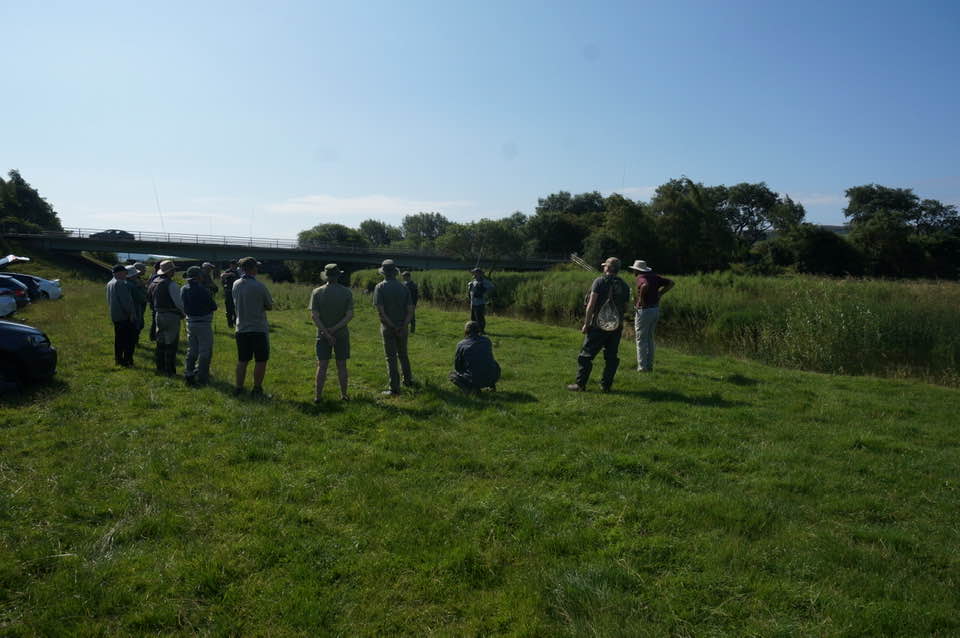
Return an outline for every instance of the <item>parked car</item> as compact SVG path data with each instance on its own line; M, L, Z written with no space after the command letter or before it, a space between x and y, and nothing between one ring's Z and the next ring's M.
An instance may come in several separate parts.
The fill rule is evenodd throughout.
M127 231L116 229L110 229L91 234L88 238L95 239L120 240L134 240L135 236L131 233Z
M6 272L0 272L0 276L5 276L16 280L25 285L27 288L30 301L36 301L42 298L41 289L37 281L31 276L18 273Z
M27 262L31 261L30 258L17 256L12 254L10 254L4 257L0 257L0 267L6 267L18 263L23 262Z
M10 277L0 275L0 295L12 295L16 302L18 308L21 308L30 303L29 292L27 287L17 280Z
M17 308L17 303L12 295L8 295L0 294L0 317L5 317L15 312Z
M34 275L30 275L37 283L40 289L42 298L46 299L55 300L61 298L63 295L62 285L59 279L50 280Z
M57 360L57 352L46 335L40 330L31 326L14 322L0 320L0 382L17 385L33 381L49 380L55 375Z

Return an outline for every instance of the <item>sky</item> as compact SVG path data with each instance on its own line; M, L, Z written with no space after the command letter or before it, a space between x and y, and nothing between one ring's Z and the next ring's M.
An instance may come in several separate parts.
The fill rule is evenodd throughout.
M398 225L405 215L428 210L460 222L534 212L538 199L556 191L618 193L646 202L658 184L683 175L708 185L760 182L803 203L811 223L841 224L847 187L871 183L914 189L918 195L960 205L960 98L960 2L737 1L671 2L542 1L229 2L73 2L0 0L0 172L16 169L55 207L65 227L288 238L321 222L355 226L368 217Z

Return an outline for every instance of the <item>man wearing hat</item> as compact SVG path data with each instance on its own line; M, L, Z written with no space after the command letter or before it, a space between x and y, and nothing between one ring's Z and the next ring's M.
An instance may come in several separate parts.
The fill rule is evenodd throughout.
M133 365L133 349L137 318L137 310L129 286L126 281L127 275L127 270L125 266L118 264L112 268L113 277L106 286L106 299L112 321L114 325L115 349L115 363L120 366L129 367Z
M272 310L273 304L272 296L266 286L255 278L258 271L259 262L252 257L245 257L238 262L243 274L233 285L232 292L237 315L236 328L236 337L238 357L235 394L240 395L243 391L247 366L251 359L255 359L252 393L254 397L265 397L262 386L269 357L269 325L265 311Z
M207 288L211 295L215 295L219 289L214 282L213 276L215 267L211 262L203 262L201 266L202 271L201 280L202 285Z
M159 263L156 277L147 290L156 316L156 343L155 360L157 371L162 374L172 376L176 374L176 359L179 340L181 319L184 315L179 285L173 281L176 266L172 260L164 260Z
M601 381L601 391L608 392L611 388L619 363L618 350L624 325L622 320L630 294L629 286L619 277L620 261L617 257L611 257L602 263L603 275L595 279L591 287L581 331L585 336L578 359L578 371L575 383L567 386L568 391L585 391L592 368L592 360L603 349L605 364Z
M390 388L382 393L386 395L400 395L400 375L397 364L399 359L404 385L410 386L414 385L407 349L408 335L408 325L413 315L413 307L409 291L397 280L398 270L392 259L385 259L378 272L385 277L374 289L373 302L378 311L381 323L381 332L387 364L390 383Z
M187 282L180 291L182 303L186 317L188 344L188 350L185 362L185 379L188 385L198 386L207 384L209 380L209 370L212 357L213 343L213 314L217 307L209 290L203 281L203 272L200 267L192 266L186 270Z
M471 320L476 321L479 325L481 334L485 332L485 312L487 300L485 296L494 290L494 284L484 276L484 271L477 266L470 271L475 278L468 283L468 295L471 305Z
M238 265L236 260L231 260L228 266L219 277L224 290L225 300L225 310L228 327L232 329L235 327L236 315L232 291L234 283L239 279Z
M659 306L660 298L674 286L674 282L653 272L644 260L635 260L633 265L628 268L637 273L636 282L635 325L638 372L652 372L654 363L654 333L659 317Z
M147 302L147 288L140 275L145 271L138 268L138 264L126 267L127 273L126 281L129 287L137 312L137 317L133 339L134 350L138 344L141 332L144 326L144 319Z
M411 273L408 271L404 271L401 275L402 279L402 283L410 293L411 298L411 302L414 308L409 325L409 330L410 334L414 334L416 325L416 308L419 297L418 285L412 279Z
M317 365L315 381L315 402L320 403L331 353L335 356L341 400L348 400L348 380L347 361L350 356L350 338L348 324L353 318L354 310L354 302L351 290L338 282L342 272L336 263L326 264L323 275L326 284L313 290L308 308L311 312L312 321L317 327L316 349Z

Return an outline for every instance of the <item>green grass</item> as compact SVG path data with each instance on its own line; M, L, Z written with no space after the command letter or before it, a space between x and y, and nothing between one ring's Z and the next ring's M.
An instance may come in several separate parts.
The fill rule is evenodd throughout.
M808 276L765 277L737 275L728 272L674 278L677 284L663 303L658 331L660 342L693 354L728 354L791 368L842 374L867 374L897 378L913 378L956 387L960 385L960 328L955 313L960 304L960 283L937 281L894 281L839 279ZM494 307L499 311L569 325L583 315L584 297L595 274L582 271L495 273ZM444 304L463 304L469 274L455 271L430 271L416 274L423 298ZM380 279L373 269L353 274L353 285L368 290ZM626 273L622 275L632 285L633 277Z
M663 347L653 376L633 373L631 344L624 342L615 393L568 394L561 387L572 380L581 336L573 329L493 316L487 322L504 375L499 392L476 398L459 395L445 379L466 313L420 307L410 355L423 387L396 399L380 399L386 373L370 298L358 293L351 365L352 403L335 402L335 379L327 389L330 403L312 405L313 331L307 312L308 287L272 286L281 309L272 313L272 356L265 385L273 401L235 400L229 392L236 351L218 316L212 386L198 391L152 373L149 350L138 350L136 370L115 369L101 285L69 280L66 300L32 306L23 317L47 331L62 355L56 383L0 404L0 635L182 635L855 636L954 636L960 634L960 568L956 514L960 506L957 433L960 391L915 382L797 372L724 357L696 357Z

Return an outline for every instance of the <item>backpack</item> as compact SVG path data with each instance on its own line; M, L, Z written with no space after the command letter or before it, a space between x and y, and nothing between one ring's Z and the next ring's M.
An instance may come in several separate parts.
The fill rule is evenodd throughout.
M596 315L595 322L597 327L606 332L614 332L620 328L622 318L622 314L618 308L613 298L614 287L617 283L618 279L614 279L610 283L607 299L600 308Z

